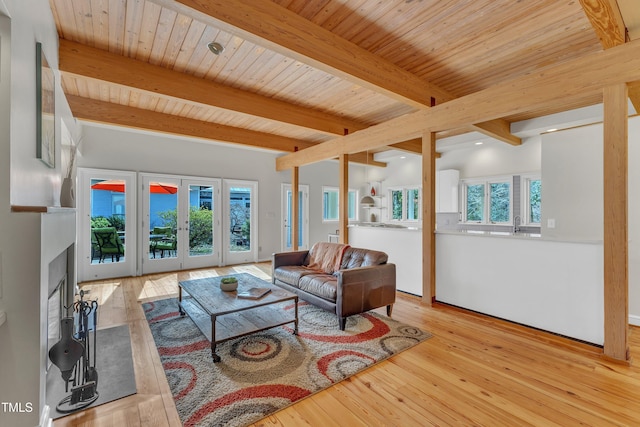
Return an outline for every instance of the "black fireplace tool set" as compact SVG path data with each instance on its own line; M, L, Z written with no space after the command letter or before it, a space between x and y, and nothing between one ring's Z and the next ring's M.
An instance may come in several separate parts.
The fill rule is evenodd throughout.
M67 413L87 407L98 399L99 395L97 388L98 384L98 373L96 369L96 338L97 312L98 304L96 300L90 301L84 300L85 291L80 290L80 299L64 309L73 308L73 317L65 317L61 319L61 340L53 345L49 352L49 357L52 363L60 369L62 378L65 382L65 393L69 392L69 387L71 384L71 393L62 399L56 407L57 412ZM93 343L91 343L89 331L93 331L92 338Z

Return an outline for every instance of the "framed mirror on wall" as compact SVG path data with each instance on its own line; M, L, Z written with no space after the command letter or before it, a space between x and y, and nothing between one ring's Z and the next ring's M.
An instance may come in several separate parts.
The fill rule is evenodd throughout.
M37 114L36 123L36 157L42 160L45 164L51 168L55 168L55 76L45 56L42 48L42 44L38 42L36 45L36 107Z

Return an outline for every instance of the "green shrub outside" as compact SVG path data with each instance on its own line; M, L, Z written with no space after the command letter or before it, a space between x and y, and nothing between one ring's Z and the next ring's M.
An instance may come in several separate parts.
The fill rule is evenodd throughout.
M106 217L102 216L98 216L96 217L92 217L91 220L91 228L100 228L111 227L112 225Z
M191 206L189 214L189 246L192 252L199 251L208 252L212 246L212 217L213 213L210 209ZM163 221L162 227L170 227L175 230L177 227L177 209L159 212L158 215Z
M213 244L212 239L212 217L213 213L210 209L191 206L189 216L189 246L192 251L196 251L209 252ZM97 216L91 218L91 228L115 227L119 231L124 231L125 227L125 219L120 216L114 215L109 217ZM164 223L160 226L169 227L176 231L177 227L177 209L160 212L158 215ZM242 228L242 235L248 237L250 232L247 221Z

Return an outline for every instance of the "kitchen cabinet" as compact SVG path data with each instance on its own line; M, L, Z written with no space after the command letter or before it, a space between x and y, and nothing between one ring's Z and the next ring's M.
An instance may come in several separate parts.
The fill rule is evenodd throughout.
M458 208L459 192L459 171L452 169L437 171L436 176L436 213L448 213L459 212Z

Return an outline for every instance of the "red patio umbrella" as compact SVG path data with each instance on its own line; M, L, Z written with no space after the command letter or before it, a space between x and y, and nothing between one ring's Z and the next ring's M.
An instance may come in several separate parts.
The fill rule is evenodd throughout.
M125 192L125 180L106 180L92 185L91 188L95 190L104 190L118 192ZM152 182L150 186L150 192L158 194L175 194L178 190L177 185L173 184L164 183L156 182Z

